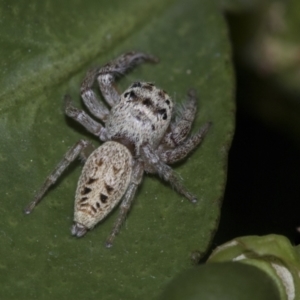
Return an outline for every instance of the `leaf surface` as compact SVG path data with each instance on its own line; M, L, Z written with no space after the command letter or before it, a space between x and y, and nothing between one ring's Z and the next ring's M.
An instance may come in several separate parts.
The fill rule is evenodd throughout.
M2 240L0 248L0 277L2 284L0 299L7 299L150 299L154 298L174 275L190 266L192 253L204 254L217 227L222 197L226 180L226 162L234 127L233 76L226 25L221 14L212 2L192 0L168 1L60 1L2 2L0 16L1 59L0 130L2 140L0 144L0 190L2 197L0 209L0 235ZM129 50L140 50L160 57L160 64L141 66L119 81L120 91L136 80L151 81L165 89L178 104L185 99L187 90L193 86L198 92L199 98L197 118L193 127L194 132L207 121L212 121L213 125L201 147L182 163L174 167L186 185L200 200L194 206L155 176L146 176L136 196L134 205L112 249L105 249L104 243L117 216L117 209L102 223L80 240L70 236L75 190L81 167L79 162L72 165L49 192L31 215L25 216L21 211L32 199L35 192L68 149L81 138L92 140L95 145L101 144L74 122L64 117L62 100L65 93L70 93L76 105L80 106L79 88L85 73L90 67L103 64Z

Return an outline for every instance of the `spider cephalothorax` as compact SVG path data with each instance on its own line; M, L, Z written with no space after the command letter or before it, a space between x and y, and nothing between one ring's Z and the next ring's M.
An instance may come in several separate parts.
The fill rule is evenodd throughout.
M48 177L34 199L25 210L28 215L41 199L50 186L54 183L71 162L79 156L86 161L79 179L75 197L74 222L71 230L72 234L78 237L82 236L110 213L121 200L120 212L112 231L106 242L106 246L110 247L124 220L132 204L136 190L142 179L144 172L155 173L170 183L181 194L192 202L196 202L196 197L189 192L182 184L178 177L168 165L184 158L200 144L209 127L210 123L206 123L196 134L188 137L196 111L196 95L192 89L188 94L188 99L177 117L176 121L172 121L173 102L167 93L148 82L135 82L120 96L114 86L115 78L129 69L143 62L157 62L156 57L138 52L128 52L100 68L94 68L88 72L81 86L81 96L90 113L102 122L97 122L84 111L72 106L70 96L65 96L66 106L66 114L74 119L105 143L91 152L91 143L81 139L67 152L62 160ZM91 88L96 78L103 95L111 110L98 100L96 95Z
M173 104L171 98L162 90L156 87L151 83L139 82L135 82L132 86L123 93L120 98L120 102L111 109L111 112L105 125L109 139L124 138L131 142L135 145L138 154L141 145L147 144L155 148L157 147L170 124L172 114Z

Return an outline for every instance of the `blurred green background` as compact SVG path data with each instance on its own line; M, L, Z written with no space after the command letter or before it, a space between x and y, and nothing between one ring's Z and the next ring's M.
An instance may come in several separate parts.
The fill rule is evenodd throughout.
M236 130L229 156L228 178L222 211L221 221L215 241L215 245L241 235L260 235L275 233L287 236L293 244L299 244L299 233L297 229L299 225L300 185L300 78L300 39L299 35L300 17L299 1L247 1L224 1L223 5L233 47L233 59L235 66L237 83L236 100L237 105L236 124Z

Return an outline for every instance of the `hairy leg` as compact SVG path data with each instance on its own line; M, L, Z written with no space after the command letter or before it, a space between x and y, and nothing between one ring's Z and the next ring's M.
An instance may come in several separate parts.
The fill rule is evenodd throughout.
M207 123L199 130L200 131L186 140L180 145L174 148L175 149L166 150L160 153L159 152L159 156L163 162L167 164L171 164L181 160L183 159L192 151L198 146L200 145L209 129L211 125L211 123Z
M119 209L119 214L111 232L106 242L106 247L109 248L111 247L115 237L119 232L121 227L124 222L127 215L133 203L135 193L142 179L144 170L143 169L142 165L138 162L137 162L133 169L133 171L131 181L124 196Z
M114 85L116 77L123 75L130 69L142 63L146 62L150 62L154 63L158 62L158 59L151 55L146 54L139 52L129 52L120 56L107 64L98 70L97 78L101 92L107 102L111 106L116 105L119 101L120 96L117 90Z
M40 189L37 193L33 201L26 207L24 211L26 214L30 214L36 205L40 202L44 195L50 187L52 185L53 185L62 174L69 165L70 165L82 152L85 158L86 154L84 151L90 144L90 142L83 140L79 140L73 147L67 151L63 158L56 167L50 174L46 179Z
M98 68L93 68L87 72L86 76L83 81L81 87L81 96L83 100L85 105L93 115L102 121L105 121L109 113L109 109L101 102L99 100L96 94L92 89L92 87L95 81L98 72Z
M77 108L73 106L71 98L69 95L65 95L65 111L66 115L72 118L79 123L84 127L90 132L95 135L99 137L101 141L105 141L107 140L106 135L106 129L99 123L95 121L84 111Z
M182 143L187 137L190 131L192 124L194 120L197 108L197 99L195 91L192 88L188 93L188 98L185 104L181 107L179 111L179 115L176 120L175 123L171 123L170 130L164 137L162 143L167 144L168 147L174 148Z
M176 191L184 196L190 201L193 203L197 202L197 198L186 189L183 185L181 180L172 169L172 168L165 164L159 157L150 147L146 146L142 148L142 152L146 163L150 165L149 169L151 170L155 170L158 175L162 177L165 181L169 182ZM146 168L147 170L147 165Z

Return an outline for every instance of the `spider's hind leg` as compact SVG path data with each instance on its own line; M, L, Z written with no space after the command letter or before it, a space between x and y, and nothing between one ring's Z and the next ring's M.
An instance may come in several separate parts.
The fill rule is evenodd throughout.
M51 172L44 182L40 189L37 193L34 199L24 210L25 214L30 214L38 203L40 202L47 191L57 180L71 163L72 162L82 153L85 158L87 154L85 151L91 144L90 142L84 140L80 140L70 149L66 153L63 158L58 164L55 169Z
M135 193L142 179L144 170L142 164L138 163L137 161L133 168L133 172L132 174L131 181L124 196L123 197L119 210L119 214L116 220L113 228L109 236L106 241L106 247L109 248L111 247L115 237L119 232L121 227L124 222L127 215L133 203Z

